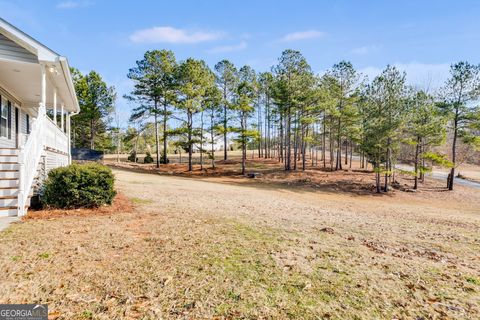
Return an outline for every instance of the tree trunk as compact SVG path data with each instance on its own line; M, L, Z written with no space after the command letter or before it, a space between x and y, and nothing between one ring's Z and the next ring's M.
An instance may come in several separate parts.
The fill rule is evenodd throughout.
M210 131L211 145L211 160L212 168L215 169L215 157L214 138L214 110L212 107L211 112L211 127Z
M160 146L159 142L158 125L158 103L159 102L155 101L154 108L154 113L155 131L156 151L156 167L159 168L160 164Z
M353 143L354 142L350 141L350 160L349 167L351 170L352 166L353 152Z
M341 127L341 121L339 118L338 122L337 137L337 152L336 165L335 170L342 170L342 146Z
M329 140L330 158L330 171L333 171L333 166L334 158L334 143L332 135L332 130L329 130Z
M449 175L449 179L447 181L449 190L453 190L455 174L456 156L456 148L458 132L458 115L459 111L457 106L456 108L454 122L454 133L452 147L452 162L453 166L452 167Z
M91 119L90 124L90 148L93 149L95 148L94 141L95 134L94 129L94 121L95 120Z
M376 171L376 191L377 193L381 193L380 180L380 167L378 165L375 167Z
M201 122L200 139L200 165L202 171L203 169L203 128L204 124L203 119L204 112L202 110L201 115Z
M282 163L284 162L283 151L284 145L283 124L283 118L282 113L280 113L279 130L279 140L280 138L279 145L279 159Z
M261 119L261 106L259 101L257 100L258 109L257 112L257 127L259 131L258 151L258 158L260 158L263 156L262 151L262 139L263 133Z
M420 138L417 137L417 143L415 149L414 169L415 176L414 179L414 185L413 189L417 189L418 187L418 164L420 149Z
M349 142L347 138L345 141L345 160L344 164L347 165L348 163L348 150Z
M387 192L389 191L388 181L389 171L391 164L391 153L390 146L391 142L389 137L387 140L387 156L385 166L386 172L385 172L384 191Z
M165 101L163 105L163 113L164 111L163 118L163 162L165 164L167 164L167 144L168 146L167 139L167 102Z
M192 147L193 149L192 136L192 127L193 123L192 118L193 116L191 112L189 111L187 111L187 116L188 140L188 144L189 148L188 155L188 171L192 171L193 170L192 161L192 156L193 152Z
M224 112L223 117L224 115L223 122L223 128L224 130L223 134L224 146L224 160L227 160L227 121L228 123L227 114L226 95L226 87L224 90L224 106L223 110Z
M298 122L298 115L295 115L295 120L294 141L293 143L294 153L293 157L294 161L293 166L293 170L297 171L297 163L298 159L297 156L299 155L298 144L299 137Z
M134 163L137 163L137 157L138 145L139 135L137 135L134 146Z
M291 171L291 108L290 106L288 107L287 120L285 133L286 137L286 163L285 170L287 171Z
M120 130L117 124L117 158L116 162L119 163L120 161Z
M242 111L241 118L242 138L242 175L245 175L246 171L246 159L247 155L246 144L246 138L245 134L246 128L246 116Z
M265 158L270 158L270 150L271 146L270 135L270 98L267 93L265 104L265 154Z
M308 126L306 130L303 125L302 127L301 140L302 158L302 171L305 171L306 165L306 151L305 134L309 134L308 133ZM305 132L306 131L307 131L307 133ZM312 158L313 160L313 157Z
M323 166L325 169L326 165L326 116L324 112L323 122L323 126L322 147L322 154Z

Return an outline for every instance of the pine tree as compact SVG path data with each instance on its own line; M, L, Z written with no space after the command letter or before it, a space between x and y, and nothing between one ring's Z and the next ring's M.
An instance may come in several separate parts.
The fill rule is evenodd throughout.
M242 176L246 173L247 144L253 139L258 137L258 130L249 130L248 125L248 119L251 117L255 110L253 104L256 97L256 75L254 70L248 66L244 66L239 71L238 76L239 76L234 105L234 110L238 113L239 123L239 127L234 128L238 135L236 140L240 143L242 150Z
M97 72L92 71L83 76L77 69L72 69L74 84L80 107L80 113L72 118L72 126L75 144L74 142L74 147L84 147L94 149L97 147L102 147L105 143L104 134L107 130L107 126L110 121L110 116L114 110L114 105L116 98L115 88L106 84Z
M312 77L312 71L306 60L299 51L291 50L285 50L282 54L277 65L273 68L275 77L273 95L274 101L278 108L278 112L280 116L280 151L284 153L285 163L285 170L289 171L296 167L296 154L294 154L294 165L292 166L292 148L297 151L298 140L300 112L305 93L308 87L306 79Z
M207 98L208 89L213 86L214 79L214 75L203 60L197 60L190 58L181 63L178 68L176 78L178 91L177 92L177 100L176 107L181 111L185 113L186 117L184 121L182 133L186 136L186 142L189 156L188 161L188 170L192 171L192 156L194 144L198 142L201 132L194 127L194 116L202 111L204 107L204 102Z
M156 164L159 168L160 162L167 163L167 140L168 136L167 125L168 119L171 113L167 108L174 103L175 97L175 72L177 65L173 51L161 50L154 50L145 52L143 59L136 62L136 67L130 69L127 77L134 81L134 89L129 96L124 96L129 100L138 103L138 107L134 109L131 118L132 120L137 119L153 117L155 126L156 148L156 156L157 154ZM160 160L160 147L158 121L158 116L162 116L163 130L163 151L162 160Z
M216 82L218 87L221 91L222 95L223 117L222 122L223 138L224 146L223 144L224 152L224 160L227 160L228 155L227 151L228 147L228 138L230 115L229 116L232 106L232 102L233 96L235 92L237 84L237 71L234 65L230 61L226 60L222 60L215 65L216 77Z
M441 94L442 104L440 105L449 116L452 127L453 134L453 138L451 147L452 153L451 157L453 165L447 180L447 186L449 190L453 190L455 171L457 164L457 146L459 137L465 143L480 147L480 138L477 131L474 128L480 124L480 109L472 103L477 102L480 97L480 65L473 65L467 62L462 61L452 65L450 69L450 76L442 90Z
M395 153L400 143L399 134L407 109L404 95L405 93L405 74L400 73L395 67L388 66L379 76L378 75L367 88L366 92L365 103L362 109L365 121L364 128L364 141L362 148L369 160L373 164L376 177L376 188L377 192L381 192L380 181L382 171L385 177L383 191L389 192L389 179L392 175L396 161L395 160Z
M414 184L413 188L417 190L419 175L425 172L429 169L420 164L420 160L428 157L432 158L433 154L429 153L429 148L444 143L446 136L446 118L441 113L432 96L427 95L424 91L415 91L410 98L410 107L407 115L405 129L407 136L404 142L414 147Z

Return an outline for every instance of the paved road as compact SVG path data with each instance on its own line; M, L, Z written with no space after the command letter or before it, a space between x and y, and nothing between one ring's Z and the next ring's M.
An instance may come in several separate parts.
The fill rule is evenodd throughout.
M457 184L466 186L478 189L480 189L480 183L456 177L454 183ZM427 173L427 177L429 177L438 180L445 180L445 184L446 184L446 180L448 175L449 174L441 171L433 171L429 173ZM405 164L397 164L395 168L403 170L413 171L413 166L412 166ZM361 158L358 156L353 156L353 158L357 160Z
M464 179L456 177L454 181L455 185L456 184L462 185L474 188L480 189L480 183L471 181ZM447 180L448 173L443 172L439 171L433 171L429 173L427 173L427 177L429 177L438 180L444 180L446 185L446 178ZM404 164L398 164L397 163L396 168L403 170L413 170L413 166L408 165Z

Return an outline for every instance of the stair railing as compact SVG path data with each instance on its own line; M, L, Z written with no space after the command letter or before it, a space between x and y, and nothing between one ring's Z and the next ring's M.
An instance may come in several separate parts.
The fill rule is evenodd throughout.
M25 143L20 146L18 155L19 171L18 200L17 204L18 208L18 215L22 216L26 214L26 208L28 199L42 154L44 149L45 141L45 129L46 109L44 105L40 102L37 118L33 121L30 132Z

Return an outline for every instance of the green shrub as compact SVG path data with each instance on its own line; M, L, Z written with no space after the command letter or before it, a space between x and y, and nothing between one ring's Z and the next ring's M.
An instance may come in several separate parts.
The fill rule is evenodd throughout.
M150 153L148 152L147 152L145 157L144 158L144 163L153 163L154 161L154 160Z
M169 163L169 159L167 158L163 155L162 155L160 159L160 163L163 164L167 164Z
M114 190L114 176L110 168L96 163L89 163L87 164L74 164L64 167L57 168L50 171L44 185L43 191L42 202L47 206L57 208L68 208L97 207L106 204L111 204L116 193Z
M138 158L136 152L134 151L132 151L128 157L128 161L133 162L138 162Z

